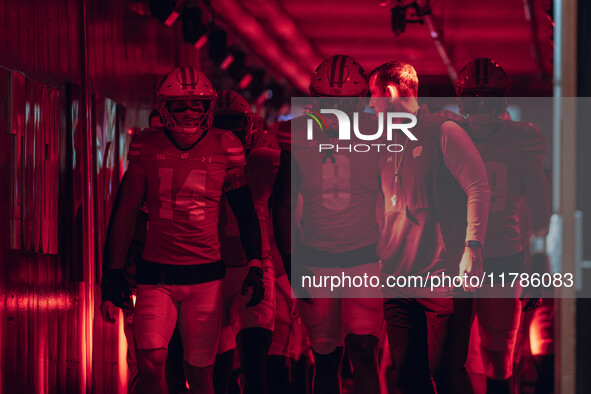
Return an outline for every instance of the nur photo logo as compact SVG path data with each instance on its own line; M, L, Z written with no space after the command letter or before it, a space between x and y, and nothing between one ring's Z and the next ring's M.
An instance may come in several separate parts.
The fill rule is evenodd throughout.
M320 128L321 131L324 132L328 131L328 126L326 121L322 115L316 111L309 109L307 110L310 111L305 113L305 114L310 117L309 121L313 120L317 123ZM308 129L309 131L310 127L308 124Z
M343 111L332 108L330 109L320 109L320 111L309 110L306 114L309 118L307 122L307 139L310 141L314 140L314 124L318 125L320 131L324 133L328 131L328 123L322 114L328 114L336 117L336 122L338 133L338 142L349 141L353 139L359 141L372 141L376 142L380 141L389 142L393 140L394 132L403 132L407 138L413 141L417 141L417 138L412 134L411 130L417 123L417 119L415 115L410 113L400 112L377 113L377 130L360 130L360 116L359 112L352 112L353 120L350 119L350 115ZM360 153L383 149L389 152L400 152L405 148L400 144L378 143L360 143L344 145L336 143L319 143L319 152L330 150L338 151L360 152ZM331 125L336 123L331 122Z

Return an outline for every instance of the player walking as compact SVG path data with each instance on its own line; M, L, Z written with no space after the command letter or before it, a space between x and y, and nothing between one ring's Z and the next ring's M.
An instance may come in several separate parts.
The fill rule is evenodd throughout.
M282 149L279 172L276 183L276 238L289 276L292 247L299 263L292 268L318 275L341 273L352 276L377 274L379 270L376 248L379 235L376 213L376 204L379 188L377 152L360 153L347 151L318 153L318 145L312 147L306 139L307 116L302 116L280 125L278 139ZM384 322L379 289L365 289L364 298L359 298L359 289L341 289L330 294L324 288L310 293L311 299L298 299L298 306L302 321L308 333L315 360L314 393L340 393L340 366L345 344L353 364L354 393L379 393L379 381L377 361L378 338ZM376 131L377 123L372 115L363 113L367 86L366 74L360 64L350 56L334 55L322 62L313 74L310 86L310 95L317 98L315 106L337 104L336 108L350 113L354 111L359 112L361 128ZM291 245L291 220L299 194L303 201L303 241L297 245ZM337 142L336 128L329 118L326 133L316 130L319 142Z
M129 166L121 186L121 200L112 218L112 233L109 251L109 268L103 278L114 303L119 305L129 289L121 270L133 233L138 211L145 201L150 217L142 263L137 268L137 297L134 326L139 370L138 390L142 392L166 392L164 369L168 344L178 319L184 349L185 369L191 392L213 393L211 377L220 329L222 302L221 284L226 269L220 255L217 226L221 196L224 192L236 215L241 228L248 229L242 236L242 243L250 268L244 283L245 290L253 286L252 302L256 305L263 297L260 227L244 171L245 160L242 144L231 132L212 127L215 92L205 75L193 67L176 67L164 78L156 93L155 103L164 123L164 128L146 130L132 139L129 154Z
M241 229L230 206L224 203L221 211L219 228L222 257L228 268L223 282L224 304L224 315L222 319L222 332L217 359L225 359L227 377L233 361L233 350L237 345L244 382L244 393L263 394L267 392L266 383L266 359L272 340L275 318L275 279L274 264L271 258L270 233L270 216L269 203L275 175L279 160L279 150L258 145L253 112L247 101L235 91L225 90L219 92L214 112L214 127L232 131L241 142L244 148L246 156L245 172L252 194L261 229L262 239L262 260L264 276L263 280L265 291L263 300L257 306L241 295L242 281L248 270L248 262L247 257L241 247L241 235L248 229ZM216 363L216 369L223 364ZM220 376L220 384L224 379Z
M485 165L492 193L486 240L483 248L484 270L497 275L503 273L520 273L524 271L524 265L519 218L520 206L524 197L529 208L531 227L536 236L546 236L549 217L547 187L543 164L545 149L544 141L537 128L530 124L506 120L506 111L509 79L499 64L488 58L479 58L467 64L461 71L456 84L456 89L461 115L466 119L464 126L481 155ZM514 349L522 307L519 298L521 289L517 286L504 293L497 287L484 286L475 302L475 319L472 327L471 348L476 349L469 355L479 354L487 379L487 393L510 393ZM537 298L529 300L525 308L535 307Z

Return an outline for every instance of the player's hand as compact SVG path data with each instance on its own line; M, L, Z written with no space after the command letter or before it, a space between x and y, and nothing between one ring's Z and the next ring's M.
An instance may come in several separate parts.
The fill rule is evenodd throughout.
M114 324L116 321L116 308L114 304L110 301L106 300L101 302L100 308L103 319L105 321L108 323Z
M246 305L246 307L250 307L258 305L264 298L265 291L263 283L263 270L258 267L250 267L246 277L243 283L241 293L243 296L247 294L249 288L252 287L253 289L253 293L251 298Z
M130 285L124 273L124 269L113 269L111 270L107 270L103 273L103 277L101 282L102 300L106 301L110 301L113 305L122 309L128 309L127 304L131 303L131 290Z
M525 304L522 309L522 312L526 312L531 311L537 308L541 303L541 289L538 287L529 286L531 287L523 288L522 293L519 299L523 303Z
M464 251L459 267L459 275L463 281L462 286L465 292L474 292L478 289L470 286L469 280L471 276L476 276L481 277L483 273L483 262L481 248L465 247ZM466 276L467 281L464 281L464 276Z
M542 287L536 287L530 286L526 288L523 288L520 300L525 303L522 309L523 313L529 311L536 309L541 303L542 293ZM539 274L541 277L543 274L548 272L547 267L547 255L540 253L536 253L531 257L532 263L532 273Z

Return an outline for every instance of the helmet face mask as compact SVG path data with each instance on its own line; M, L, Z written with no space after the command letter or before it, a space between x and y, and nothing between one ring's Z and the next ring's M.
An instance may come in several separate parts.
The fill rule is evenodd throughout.
M213 111L216 95L211 83L203 73L192 67L176 67L163 79L157 91L155 99L155 107L160 112L165 128L180 134L199 134L210 128L213 122Z
M174 100L167 100L166 103L168 111L172 114L182 113L189 111L200 113L206 112L208 108L210 103L206 100L196 99L180 99Z
M254 120L254 114L249 104L246 99L236 92L231 90L224 90L219 92L219 96L214 111L214 126L221 129L228 130L235 134L241 141L245 149L249 149L252 144L253 135L256 131L256 126Z
M478 123L488 123L497 121L503 118L506 111L509 81L506 74L499 64L488 58L479 58L469 63L463 68L458 77L455 88L461 115L470 121Z

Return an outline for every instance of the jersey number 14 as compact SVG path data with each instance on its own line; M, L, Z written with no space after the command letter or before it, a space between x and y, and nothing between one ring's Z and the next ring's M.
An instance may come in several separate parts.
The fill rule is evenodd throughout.
M176 211L180 211L183 214L189 214L188 221L199 221L204 219L205 215L205 188L206 170L192 170L188 175L174 197L172 192L173 176L173 168L159 168L160 187L159 190L160 201L159 218L173 220L173 204Z

